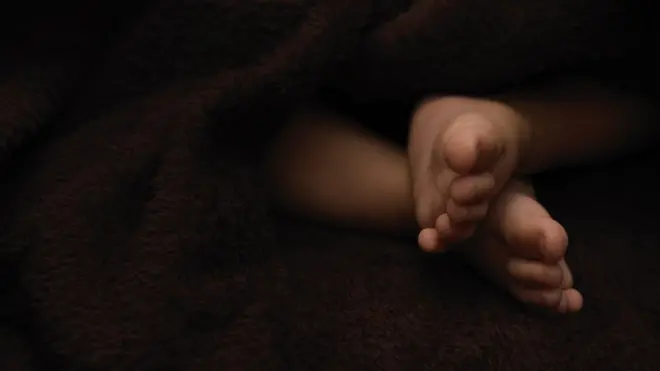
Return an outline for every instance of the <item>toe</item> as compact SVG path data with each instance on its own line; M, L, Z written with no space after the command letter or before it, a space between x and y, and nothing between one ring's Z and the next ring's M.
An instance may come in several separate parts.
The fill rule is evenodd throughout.
M476 222L485 218L487 214L489 206L486 202L480 204L472 205L466 205L464 206L458 205L450 199L447 203L447 214L449 218L452 223L461 223Z
M513 180L503 191L494 206L493 211L488 218L489 224L504 237L511 249L513 254L528 259L537 259L549 264L556 264L562 259L566 252L568 241L567 234L563 227L550 216L543 206L534 199L531 189Z
M574 282L572 274L565 260L562 259L559 263L558 265L560 268L562 272L562 281L560 285L561 288L566 289L573 287Z
M524 303L550 309L554 309L558 307L562 300L563 290L559 289L529 289L522 287L514 287L512 290L512 294L519 300Z
M443 249L443 245L436 230L432 228L425 228L419 233L418 238L418 245L424 252L433 253L441 251Z
M459 250L481 272L510 293L521 302L562 313L577 312L582 306L582 297L579 292L571 288L572 280L570 273L564 262L550 266L537 262L533 262L511 257L507 250L506 242L502 240L500 236L488 231L478 234L474 244L467 244Z
M570 289L563 290L560 302L556 309L559 313L574 313L579 311L582 309L584 301L583 297L580 292L572 288Z
M444 201L435 191L433 185L425 187L419 187L423 190L416 190L415 195L415 214L418 225L422 228L432 228L439 212L444 212Z
M558 264L554 265L549 265L534 261L512 258L507 264L506 268L511 277L516 279L529 288L561 288L564 283L564 270Z
M488 173L478 175L459 177L450 183L449 196L457 203L462 205L467 204L472 204L484 201L490 196L491 196L496 185L494 177Z
M564 228L555 220L549 217L541 221L537 225L540 231L536 232L542 236L541 243L541 252L544 260L551 262L557 261L565 256L568 245L568 235Z
M449 243L451 243L465 240L473 235L476 229L476 225L473 223L456 223L451 221L448 214L444 213L437 218L436 221L435 228L438 233L440 239Z
M522 214L519 218L512 218L509 229L510 233L505 237L513 249L514 253L518 254L529 259L538 259L549 264L554 264L559 262L566 254L568 243L568 237L563 227L557 222L549 217L534 217L524 218Z
M579 311L583 305L583 297L576 289L567 289L533 290L521 288L512 290L512 294L519 300L524 303L537 306L561 313L570 313Z
M483 115L475 113L466 113L458 116L447 130L443 138L442 145L444 149L444 159L448 166L455 172L462 175L479 172L483 172L490 168L494 167L497 161L502 155L504 146L496 139L500 136L495 135L495 128L492 122Z

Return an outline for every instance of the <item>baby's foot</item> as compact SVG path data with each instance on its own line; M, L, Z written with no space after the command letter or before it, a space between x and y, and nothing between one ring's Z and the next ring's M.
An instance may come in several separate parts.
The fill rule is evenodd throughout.
M491 199L508 180L518 164L520 155L529 135L527 125L519 115L506 105L491 101L466 98L442 98L427 102L419 108L413 119L408 149L412 172L417 220L426 235L435 233L437 238L420 239L421 248L431 251L444 248L443 242L462 240L472 235L478 222L486 216Z
M474 243L461 247L458 252L465 255L474 266L522 302L535 305L562 313L575 312L581 309L583 302L581 294L572 287L573 283L572 276L564 259L567 246L567 236L565 231L534 198L532 187L518 180L511 180L502 191L494 203L483 227L475 238Z

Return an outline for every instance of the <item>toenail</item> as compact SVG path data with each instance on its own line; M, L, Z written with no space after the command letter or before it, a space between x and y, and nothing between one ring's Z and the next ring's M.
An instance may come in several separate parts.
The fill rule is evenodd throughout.
M545 237L543 235L539 237L538 242L539 250L543 258L554 262L555 260L560 258L557 253L558 252L554 251L550 248L550 244L549 240L546 235Z
M548 243L547 239L544 235L540 235L538 239L537 244L539 248L539 250L544 258L550 258L550 252L548 248Z

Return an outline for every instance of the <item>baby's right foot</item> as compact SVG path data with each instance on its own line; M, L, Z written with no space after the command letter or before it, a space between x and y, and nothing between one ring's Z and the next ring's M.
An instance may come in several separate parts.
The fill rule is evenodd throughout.
M476 228L477 223L486 216L491 200L507 182L518 165L522 150L527 144L529 129L525 120L512 109L503 104L486 100L466 98L441 98L424 103L417 111L413 119L408 149L412 173L417 220L422 229L419 240L421 248L427 251L438 251L444 249L446 242L456 242L470 237Z
M580 293L573 288L572 276L564 259L567 246L567 236L565 231L534 198L532 187L518 180L511 180L502 191L495 202L483 226L473 243L459 248L458 253L463 254L479 270L524 303L538 306L562 313L575 312L580 310L583 304L583 299Z

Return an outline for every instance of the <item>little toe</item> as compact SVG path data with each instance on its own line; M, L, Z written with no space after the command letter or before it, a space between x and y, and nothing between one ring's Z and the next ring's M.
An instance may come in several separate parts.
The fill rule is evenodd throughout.
M482 114L472 113L467 113L458 116L447 130L443 137L442 146L444 150L444 159L448 166L455 172L462 175L481 172L486 172L488 169L493 168L503 153L504 144L497 140L499 136L495 134L495 127L491 121Z
M435 229L431 228L425 228L419 233L418 238L418 244L421 249L425 252L432 253L438 252L443 250L443 245L438 233Z
M575 289L572 288L563 290L561 300L556 310L561 313L574 313L579 311L583 308L584 299L581 293Z
M509 274L527 288L562 288L565 282L564 271L558 264L552 265L545 264L535 261L512 258L507 264L506 268Z
M478 203L487 200L492 194L496 184L493 175L487 173L478 175L457 177L450 185L449 192L450 197L455 202L462 205Z

